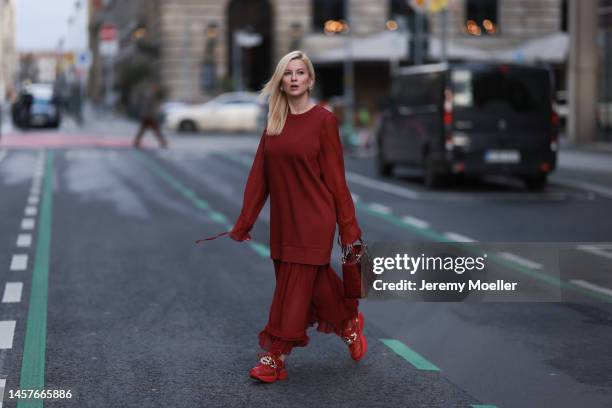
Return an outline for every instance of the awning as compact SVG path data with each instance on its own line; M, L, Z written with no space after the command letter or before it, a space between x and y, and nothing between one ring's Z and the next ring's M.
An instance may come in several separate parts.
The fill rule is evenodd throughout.
M528 41L516 47L498 52L494 55L494 59L498 61L527 62L540 62L561 63L567 61L569 53L569 37L567 33L557 33Z
M569 49L569 39L567 33L557 33L544 37L530 40L516 47L499 51L486 51L472 46L462 45L452 39L447 40L447 55L450 60L467 61L485 61L489 60L515 62L551 62L556 63L566 61ZM355 37L351 38L353 61L358 62L384 62L392 60L405 60L407 55L407 43L409 34L392 31L385 31L363 38ZM319 51L315 49L307 50L311 60L315 63L341 63L348 58L349 52L345 44L334 48ZM441 60L441 40L437 37L430 37L429 41L428 60Z

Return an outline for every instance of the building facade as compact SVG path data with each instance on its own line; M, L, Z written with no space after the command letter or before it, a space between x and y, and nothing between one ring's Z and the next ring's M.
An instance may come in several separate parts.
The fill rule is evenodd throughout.
M90 25L95 70L104 71L96 65L97 31L103 22L117 24L120 38L120 51L113 63L116 70L126 61L141 58L143 67L134 70L136 74L155 76L168 91L168 100L201 101L233 88L236 76L234 71L242 73L241 79L246 89L259 90L270 76L278 59L292 49L304 49L314 59L320 53L342 47L345 38L325 22L350 19L350 29L357 48L360 40L397 28L396 20L403 18L407 23L407 33L414 32L416 11L404 0L389 0L376 2L365 0L91 0L94 5ZM442 27L446 23L449 40L464 47L492 52L502 49L511 49L532 40L563 32L567 0L450 0L448 18L444 20L441 13L427 14L423 25L429 38L441 37ZM363 89L386 89L389 81L389 59L384 59L355 60L356 99L370 95L369 102L375 99L369 91L359 92ZM342 94L342 57L316 66L320 77L315 94L323 99ZM233 34L239 30L260 35L260 45L236 49ZM408 65L412 62L409 54L399 63ZM92 81L100 81L93 74Z
M0 102L10 98L10 94L14 93L18 61L18 57L16 48L15 25L15 0L0 0Z

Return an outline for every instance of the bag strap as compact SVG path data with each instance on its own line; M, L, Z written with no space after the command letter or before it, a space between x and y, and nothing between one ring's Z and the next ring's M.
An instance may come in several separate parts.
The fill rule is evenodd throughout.
M232 233L230 232L232 231L228 231L218 234L215 236L199 239L195 241L195 244L197 244L201 243L205 241L213 240L224 235Z

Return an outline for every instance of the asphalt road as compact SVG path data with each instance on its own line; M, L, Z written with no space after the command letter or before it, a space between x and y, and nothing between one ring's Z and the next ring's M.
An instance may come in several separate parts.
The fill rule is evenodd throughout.
M252 243L237 243L226 237L197 246L193 240L227 230L240 212L242 193L257 137L245 136L171 137L171 149L129 150L128 131L112 130L116 147L69 147L79 130L54 135L54 149L44 149L45 131L18 136L37 142L0 150L0 259L5 294L0 309L0 380L4 379L3 407L17 406L11 391L40 386L52 390L71 390L72 398L48 400L45 405L58 407L333 406L448 407L609 407L612 400L612 306L601 302L610 286L611 261L605 247L582 251L578 266L558 277L551 290L572 286L578 279L595 286L582 287L573 301L541 303L497 302L446 303L410 302L401 298L361 301L370 348L366 359L355 365L339 338L310 331L311 343L288 357L289 380L266 386L255 383L246 375L257 359L257 335L265 323L274 285L273 266L267 255L268 233L267 205L254 228ZM347 176L356 204L358 218L369 242L450 242L471 240L486 243L611 242L610 198L587 190L553 183L542 193L528 192L511 180L495 179L432 191L423 188L417 176L404 169L393 179L378 179L372 159L346 157ZM89 130L79 137L99 138L99 130ZM32 234L30 247L19 235ZM508 266L508 274L518 273L520 266ZM33 219L34 225L23 224L24 217Z

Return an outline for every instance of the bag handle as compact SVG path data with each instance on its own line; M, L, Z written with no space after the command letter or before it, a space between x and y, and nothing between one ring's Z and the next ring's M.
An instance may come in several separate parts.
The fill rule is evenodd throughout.
M197 244L201 243L205 241L213 240L224 235L232 233L230 232L232 231L227 231L211 237L199 239L195 241L195 244Z

